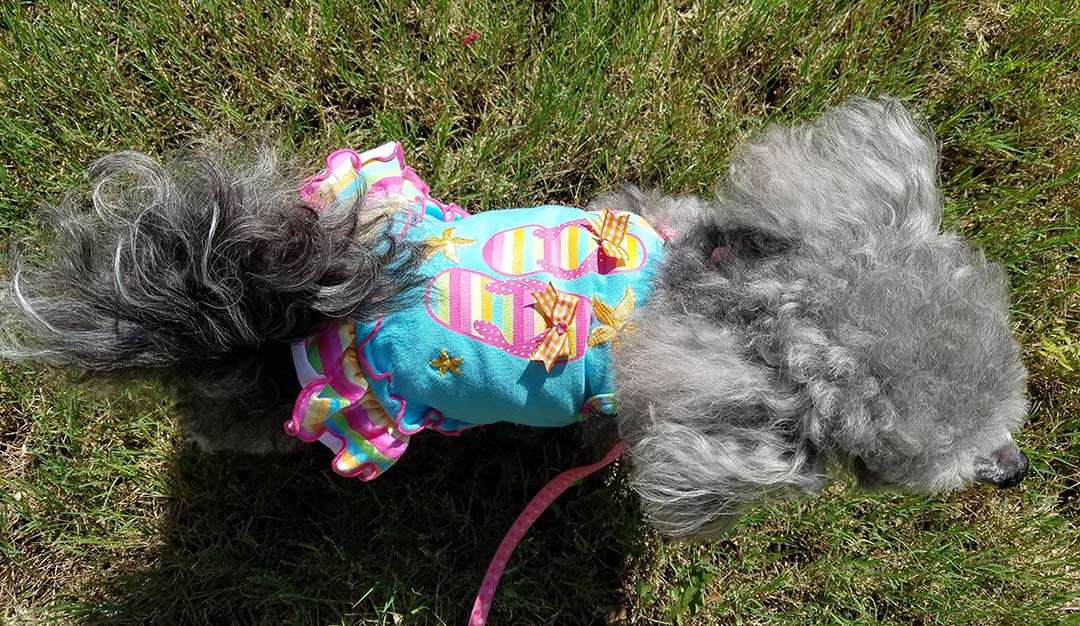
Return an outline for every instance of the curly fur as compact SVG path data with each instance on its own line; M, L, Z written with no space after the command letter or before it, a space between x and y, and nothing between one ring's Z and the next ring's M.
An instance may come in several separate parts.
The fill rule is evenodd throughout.
M934 139L896 101L855 99L806 125L773 129L737 150L715 202L626 188L593 204L642 213L656 225L679 233L668 245L654 293L615 355L620 428L633 462L633 484L657 528L674 536L710 536L724 530L746 505L763 498L819 493L830 458L852 468L865 486L887 483L926 493L954 488L976 479L1008 487L1023 477L1028 462L1010 438L1026 414L1025 371L1009 327L1004 273L956 235L942 231ZM228 158L235 146L204 146L164 166L138 153L112 154L90 168L91 192L69 196L56 210L54 259L45 265L17 266L2 309L6 338L0 356L111 371L154 371L178 382L194 431L207 446L268 450L292 395L286 343L338 318L365 319L394 307L397 296L415 285L419 250L398 244L385 230L393 207L380 207L372 221L361 221L358 206L318 213L297 199L298 178L265 145L252 157Z
M89 187L72 191L48 213L54 242L51 262L34 265L15 261L10 287L2 301L5 340L0 347L0 357L79 367L95 372L158 372L177 384L206 441L251 438L243 423L266 424L261 414L283 400L296 382L284 366L285 342L310 334L334 318L371 318L393 306L397 295L418 281L411 273L418 261L417 251L387 235L387 220L363 221L359 203L320 214L303 202L297 192L301 178L292 165L280 159L274 146L265 142L250 150L234 143L195 145L164 165L133 151L104 156L88 169ZM265 431L265 442L280 431L278 417L274 429Z
M978 465L1010 440L1026 414L1025 371L1009 326L1004 272L954 234L939 232L941 212L933 141L896 102L856 99L805 126L773 129L737 151L718 200L695 208L700 217L682 223L680 236L668 246L656 293L638 320L640 331L626 341L616 357L616 385L621 394L619 421L634 461L634 485L656 525L673 536L709 535L723 530L745 504L769 496L818 493L825 482L825 460L835 458L854 467L866 484L884 482L927 493L951 489L977 478ZM652 213L650 198L635 191L605 199L608 204Z

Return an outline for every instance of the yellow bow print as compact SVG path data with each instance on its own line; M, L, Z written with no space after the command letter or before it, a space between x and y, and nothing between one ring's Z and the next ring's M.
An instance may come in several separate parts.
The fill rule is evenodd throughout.
M578 298L561 292L550 282L545 291L534 292L535 308L546 319L548 327L541 335L540 342L530 355L530 360L543 362L546 370L550 373L555 362L561 358L570 356L572 351L570 329L575 322Z
M616 261L616 265L623 265L630 257L623 246L628 229L628 224L630 215L626 213L618 216L609 209L604 207L601 214L601 219L599 224L594 220L590 220L589 228L595 236L603 254Z

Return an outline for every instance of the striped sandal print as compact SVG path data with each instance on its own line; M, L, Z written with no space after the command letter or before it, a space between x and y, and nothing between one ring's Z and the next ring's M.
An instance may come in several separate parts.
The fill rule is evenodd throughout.
M547 283L533 279L497 280L482 273L458 267L452 267L438 274L429 284L426 295L427 310L431 318L449 330L495 347L511 355L528 360L547 327L547 322L541 314L533 309L533 292L542 291L547 287ZM575 322L569 330L572 350L567 362L581 358L585 352L589 325L592 313L590 299L577 294L571 294L579 299Z
M484 260L492 269L504 275L523 276L543 272L561 280L572 280L590 273L604 274L637 271L643 267L646 257L646 247L638 237L628 233L624 241L629 258L624 265L618 266L607 256L599 254L599 246L585 219L577 219L551 228L535 225L528 225L498 232L485 243L483 250Z

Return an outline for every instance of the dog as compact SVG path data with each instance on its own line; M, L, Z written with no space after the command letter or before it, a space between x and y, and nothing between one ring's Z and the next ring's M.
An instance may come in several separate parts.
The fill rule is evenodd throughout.
M865 488L889 485L920 494L951 491L977 481L1010 488L1024 479L1029 462L1012 438L1027 415L1026 372L1010 327L1005 273L956 233L943 231L934 136L896 100L855 98L803 125L772 128L735 150L716 198L674 197L628 187L597 199L586 210L552 206L468 215L458 207L435 201L392 143L368 153L335 152L322 175L311 178L265 142L249 155L236 143L201 144L164 164L132 151L106 156L89 167L89 187L73 190L49 212L54 242L51 260L32 262L15 258L3 305L2 357L106 374L149 373L175 388L189 435L206 448L264 452L292 450L302 441L322 441L335 452L334 470L368 480L380 475L402 456L410 436L425 428L451 433L481 423L503 420L558 426L582 419L613 420L630 456L631 482L652 525L670 537L709 538L724 532L747 506L765 499L814 496L822 491L830 462L849 470ZM581 257L563 263L552 250L559 246Z

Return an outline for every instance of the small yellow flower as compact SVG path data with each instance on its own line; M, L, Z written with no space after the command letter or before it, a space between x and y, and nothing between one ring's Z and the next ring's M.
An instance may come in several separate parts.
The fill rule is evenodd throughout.
M443 231L442 236L429 238L424 242L428 248L427 255L429 258L440 252L449 260L455 263L460 262L456 248L474 244L476 240L456 237L454 235L455 228L448 228Z
M460 367L463 362L463 358L459 357L450 357L447 350L443 349L439 357L430 361L430 366L438 371L440 376L445 375L448 371L457 377L461 375Z
M591 347L609 342L616 346L618 341L618 334L635 330L635 324L629 319L636 307L636 298L632 289L627 287L622 299L614 309L594 296L592 300L594 317L602 324L593 329L588 336L587 345Z

